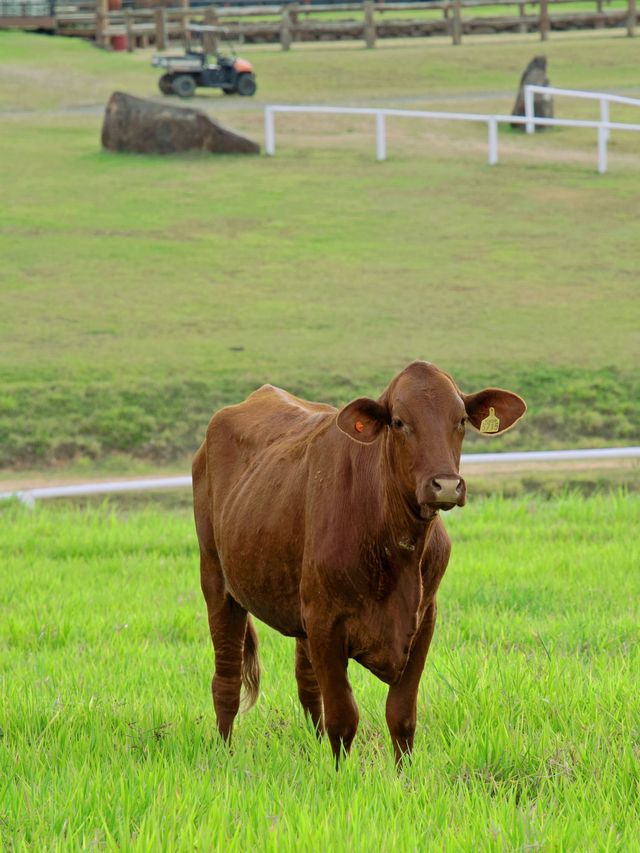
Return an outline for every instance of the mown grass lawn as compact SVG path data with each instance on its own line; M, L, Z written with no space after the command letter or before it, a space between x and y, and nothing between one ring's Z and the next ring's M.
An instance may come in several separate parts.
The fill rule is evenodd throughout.
M299 44L286 54L276 45L237 45L238 52L255 63L259 86L256 98L240 104L248 109L254 102L340 102L357 99L502 93L507 104L512 104L520 74L533 56L542 52L548 57L548 71L553 85L571 88L640 91L635 68L640 50L637 40L626 38L624 32L555 34L542 46L536 34L471 39L454 49L448 40L434 39L379 40L375 50L367 50L359 43ZM4 68L0 80L0 109L50 110L63 106L102 105L116 87L135 95L160 97L157 87L158 72L149 65L153 50L141 50L131 54L102 51L79 39L48 37L5 31L0 32L0 60ZM214 103L224 100L220 92L213 90L194 100L193 104ZM178 45L169 52L181 52Z
M384 723L384 686L354 663L350 671L362 721L351 758L336 776L327 743L318 743L298 709L293 674L293 643L259 624L264 683L258 705L238 722L230 753L216 739L209 691L212 657L198 581L195 538L189 514L38 506L35 512L5 507L0 518L0 841L2 849L271 850L277 851L542 850L633 850L637 847L640 812L640 705L638 643L640 545L637 527L640 499L621 494L585 500L567 497L548 502L477 501L445 518L454 542L453 557L439 596L439 623L421 687L415 762L397 776Z
M529 401L529 417L499 445L527 448L634 442L640 417L636 228L640 178L635 135L613 135L610 174L596 176L593 133L547 132L530 139L505 129L501 134L501 165L487 168L485 129L389 121L389 162L373 161L373 127L368 120L279 119L277 158L135 157L100 151L100 106L114 88L156 97L156 74L145 55L109 55L77 41L0 33L0 110L4 111L0 220L0 382L0 468L48 466L134 456L153 464L184 461L197 446L212 411L269 380L304 396L339 403L361 394L379 394L392 376L416 356L430 359L453 374L465 391L495 383L518 390ZM261 99L338 101L449 96L442 108L509 110L515 82L538 43L506 39L504 43L453 47L397 44L370 51L350 48L248 53L258 65ZM548 44L553 81L562 85L629 89L635 80L637 39L555 39ZM233 102L223 120L260 139L262 115L255 103ZM195 104L213 109L220 95L196 97ZM489 91L488 104L464 102ZM593 105L582 103L575 114L593 114ZM402 62L403 78L386 73Z

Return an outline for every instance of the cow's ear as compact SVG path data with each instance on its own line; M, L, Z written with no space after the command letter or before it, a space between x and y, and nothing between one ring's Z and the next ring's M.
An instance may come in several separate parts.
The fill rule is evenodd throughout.
M363 397L352 401L344 406L337 414L336 422L339 429L352 439L360 443L367 444L372 443L378 436L384 427L390 423L390 415L385 406L370 398Z
M467 415L471 424L481 433L489 435L501 434L513 426L523 415L527 408L523 399L516 394L505 390L494 388L489 388L470 395L462 395Z

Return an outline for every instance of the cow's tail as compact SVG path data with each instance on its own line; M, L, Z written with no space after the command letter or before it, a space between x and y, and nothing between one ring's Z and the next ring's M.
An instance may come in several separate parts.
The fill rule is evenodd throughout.
M248 711L255 703L259 695L260 679L260 668L258 654L258 637L254 627L250 615L247 622L244 645L242 668L242 683L244 688L243 707L243 711Z

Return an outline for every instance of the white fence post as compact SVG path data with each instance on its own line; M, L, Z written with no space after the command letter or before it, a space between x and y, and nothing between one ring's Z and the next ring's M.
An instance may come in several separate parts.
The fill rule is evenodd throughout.
M487 121L488 129L488 142L489 146L488 161L488 165L494 165L498 163L498 123L496 119L492 117Z
M264 119L265 123L265 151L267 155L273 156L275 153L275 130L274 113L271 107L267 106L265 109L265 115Z
M608 129L606 125L600 125L598 128L598 172L603 175L607 170L607 145Z
M609 111L609 101L604 98L600 98L600 119L603 124L608 124L610 112ZM610 131L608 127L606 130L606 136L608 140L610 136Z
M376 112L376 159L383 162L386 158L386 145L385 122L385 115L381 112Z
M529 86L524 86L524 93L525 115L528 120L526 124L526 134L532 134L535 132L535 124L530 120L534 118L534 90Z

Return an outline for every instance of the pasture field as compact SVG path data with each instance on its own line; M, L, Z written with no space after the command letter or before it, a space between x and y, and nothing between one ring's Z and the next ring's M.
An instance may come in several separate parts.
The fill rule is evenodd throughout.
M198 580L195 534L189 514L151 510L123 512L107 506L83 511L62 506L38 507L32 514L16 506L0 507L0 848L9 851L91 849L153 850L394 851L637 850L640 815L640 663L638 649L640 585L639 497L616 493L584 500L569 496L546 502L477 501L445 518L455 546L439 597L439 621L421 687L414 762L396 775L384 719L385 687L355 663L349 668L362 719L351 757L336 775L327 742L318 742L298 709L293 672L294 643L259 624L263 672L262 693L254 710L238 720L231 751L216 740L209 687L213 660Z
M0 32L0 113L3 123L0 222L0 469L95 466L185 465L215 407L238 400L267 380L307 397L341 403L360 394L377 394L397 371L416 356L432 360L451 373L465 391L493 383L518 390L530 405L523 425L500 440L501 449L614 444L637 442L640 411L637 275L637 227L640 193L639 142L635 134L613 134L610 174L595 175L595 134L561 129L527 138L504 127L500 134L501 165L487 168L485 129L390 120L388 163L375 163L371 120L279 117L276 158L114 156L99 150L103 103L114 88L151 98L158 95L149 53L110 55L78 41ZM461 45L401 42L366 51L360 47L308 47L285 54L265 47L241 51L256 63L260 88L255 102L206 94L192 103L260 140L263 103L278 101L391 104L486 112L510 110L519 73L541 45L529 37ZM636 93L640 40L609 36L554 37L545 47L553 84ZM558 115L594 116L594 104L558 102ZM497 443L475 440L466 449L496 449ZM613 110L613 117L634 119L634 110Z
M351 100L378 101L382 98L470 96L493 93L505 109L512 106L519 75L533 55L545 53L552 84L570 88L592 88L640 94L636 69L640 48L637 39L625 38L622 33L600 32L555 34L543 46L536 35L490 37L473 39L453 49L448 39L402 40L381 40L375 50L365 50L360 43L299 44L286 53L271 45L236 46L239 53L255 62L259 86L256 99L226 101L216 90L204 91L191 101L192 106L226 109L233 104L233 112L251 112L254 104L285 102L341 103ZM0 31L0 60L4 72L0 77L0 113L19 110L48 112L64 106L77 109L91 105L103 106L114 88L120 87L134 95L159 97L157 86L158 72L149 66L153 51L140 50L132 54L104 52L79 39L47 37L7 31ZM577 111L586 107L578 102L571 106ZM241 124L248 130L248 118L243 115ZM180 52L178 45L167 52Z

